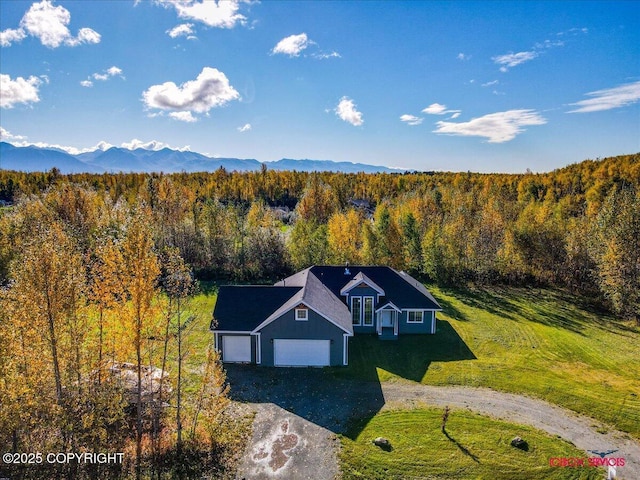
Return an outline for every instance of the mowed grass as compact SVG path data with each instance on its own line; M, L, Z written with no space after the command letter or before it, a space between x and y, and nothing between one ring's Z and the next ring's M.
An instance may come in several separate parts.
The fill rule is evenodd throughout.
M186 330L186 339L185 344L188 351L185 355L186 369L186 379L185 390L187 394L195 394L199 391L201 378L206 364L208 347L213 345L213 335L210 329L213 311L217 297L217 289L212 282L200 282L198 292L188 301L186 313L183 318L194 316L193 322ZM175 345L172 345L172 353L176 356Z
M442 409L420 408L411 410L386 411L378 414L365 425L354 425L354 430L359 433L354 439L343 435L340 456L343 479L439 479L484 478L512 480L544 479L599 479L604 477L604 470L597 468L566 468L550 466L550 458L585 458L585 454L563 440L548 435L535 429L492 419L463 410L452 410L447 423L446 436L441 430ZM373 439L380 436L389 438L392 448L389 452L372 444ZM516 435L527 441L528 450L524 451L511 446L510 442Z
M561 291L533 288L499 288L446 290L430 286L431 291L445 310L438 314L438 334L402 338L396 342L382 342L374 337L353 337L350 344L350 366L334 374L384 381L402 378L427 384L480 386L539 398L593 418L596 427L606 431L609 425L640 439L640 328L598 311Z

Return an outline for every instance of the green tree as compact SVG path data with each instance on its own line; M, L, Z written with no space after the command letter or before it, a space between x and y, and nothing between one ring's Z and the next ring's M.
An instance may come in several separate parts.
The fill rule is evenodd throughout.
M640 324L640 193L629 188L615 190L608 195L597 217L592 238L591 253L597 268L597 278L601 290L615 311L627 318L635 318Z
M294 268L298 270L314 265L326 264L328 259L329 253L327 238L327 225L319 225L312 221L308 221L303 219L299 219L291 231L287 244L287 248Z
M405 264L410 273L417 273L421 270L422 258L422 252L421 237L418 224L413 213L410 212L403 217L401 222L403 243L404 244Z

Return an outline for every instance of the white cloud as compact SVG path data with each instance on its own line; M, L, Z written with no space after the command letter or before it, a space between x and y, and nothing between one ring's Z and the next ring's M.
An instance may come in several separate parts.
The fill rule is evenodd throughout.
M105 73L95 73L91 75L95 80L104 81L108 80L110 77L119 76L123 79L122 71L119 67L113 66L108 69L103 72Z
M19 42L23 40L26 36L26 35L23 29L10 29L10 28L0 32L0 46L5 47L11 46L12 42Z
M456 58L459 60L464 61L469 60L471 57L471 55L468 55L463 53L459 53Z
M309 54L310 57L318 60L322 60L336 58L341 58L341 54L336 51L321 51L316 42L308 38L305 32L297 35L291 35L280 40L271 51L271 55L280 54L287 55L290 57L297 57L310 46L315 46L315 51Z
M478 136L487 138L489 143L503 143L511 140L526 130L521 127L532 125L541 125L546 123L546 119L533 110L527 109L521 110L512 110L490 114L477 118L475 118L468 122L457 123L453 122L440 121L436 123L437 127L434 133L458 136Z
M62 6L54 6L50 0L42 0L41 2L32 4L21 20L19 29L8 29L0 33L0 45L5 46L10 46L12 42L18 42L25 38L27 34L38 38L43 45L50 48L56 48L61 45L76 46L85 43L100 43L101 35L89 28L81 28L75 38L68 28L71 18L70 12Z
M176 9L179 18L181 18L198 21L210 27L225 28L233 28L238 24L246 24L246 17L238 12L241 2L237 0L156 0L155 3L167 7L172 7Z
M537 58L539 54L535 51L523 51L525 52L512 53L491 57L494 63L501 66L499 71L506 72L511 68L531 60Z
M15 146L22 147L33 146L39 148L53 149L63 151L72 155L76 155L97 150L105 151L112 147L113 145L103 141L92 147L81 149L74 147L60 145L43 142L28 142L27 137L21 136L13 135L0 127L1 132L1 137L5 140L9 140Z
M115 76L118 75L122 76L122 71L119 67L113 66L108 69L107 70L107 74L111 76Z
M101 35L89 28L81 28L78 33L78 36L74 38L72 36L66 43L67 45L72 46L76 46L85 43L91 44L95 44L100 43Z
M422 110L423 113L439 115L445 113L447 109L445 105L442 105L437 103L433 103L427 107Z
M113 147L113 145L105 141L99 141L92 149L87 151L91 151L98 150L105 151Z
M22 136L18 135L14 135L2 127L0 125L0 140L5 141L16 141L25 140L27 137Z
M423 122L423 118L408 114L404 114L400 116L400 120L411 126L414 126L419 125Z
M133 139L129 142L122 142L121 147L131 150L140 149L152 150L157 151L165 148L169 148L174 150L183 151L189 151L190 147L188 146L175 148L170 146L170 145L156 140L152 140L148 142L145 142L138 139Z
M187 39L194 39L196 38L194 34L193 25L192 23L184 23L177 26L171 29L166 32L171 38L176 38L182 36L187 37Z
M112 66L101 73L94 73L87 78L87 79L80 82L81 86L89 88L94 86L92 79L99 81L106 81L110 78L115 76L119 76L124 80L123 72L120 68L116 66Z
M558 40L550 40L548 39L541 43L536 43L535 48L538 49L547 49L564 46L566 44L562 41Z
M492 86L498 84L499 82L498 80L494 80L482 84L481 86L484 87Z
M334 58L341 58L341 56L338 52L334 51L330 53L317 53L313 54L313 58L319 59L320 60Z
M177 112L170 112L168 115L173 119L189 123L197 122L197 118L192 115L191 111L179 111Z
M251 124L247 123L246 124L236 129L240 132L246 132L251 130L252 128Z
M35 76L31 76L27 79L18 76L14 81L8 74L0 74L0 108L11 108L17 104L26 103L35 103L40 101L38 94L38 88L42 81Z
M288 55L291 57L296 57L313 42L310 41L305 32L297 35L291 35L279 41L272 50L271 54L283 54Z
M355 126L359 126L363 124L362 113L357 110L353 100L352 100L345 96L346 97L342 97L339 103L335 109L335 113L343 120Z
M73 155L77 155L83 153L92 152L98 150L105 151L115 146L103 140L99 141L96 145L86 148L80 148L42 142L30 142L26 141L27 137L12 134L0 126L0 138L4 141L9 141L16 146L34 146L40 148L45 148L61 150ZM141 149L157 151L166 148L179 151L190 151L190 146L176 147L171 147L169 144L155 140L145 142L138 139L133 139L129 142L125 142L121 143L120 147L131 150Z
M205 67L195 80L188 81L179 86L172 82L167 82L149 87L143 94L143 100L147 108L172 111L171 117L180 120L189 122L196 121L191 113L207 113L210 109L223 106L231 101L240 99L240 95L230 84L224 73L214 68Z
M433 103L427 107L422 110L422 114L423 113L434 115L452 114L451 118L455 118L460 114L460 110L447 109L446 105L444 105L437 103Z
M579 107L567 113L585 113L608 110L622 107L636 103L640 100L640 81L631 83L612 88L600 90L588 93L585 95L591 98L574 103L569 105Z
M461 113L461 111L456 111L448 118L450 119L454 119L459 117Z

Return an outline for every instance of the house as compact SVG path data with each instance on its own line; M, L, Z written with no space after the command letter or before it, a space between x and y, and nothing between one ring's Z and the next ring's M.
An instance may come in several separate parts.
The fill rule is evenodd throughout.
M349 337L360 334L372 334L383 340L397 339L399 335L418 334L435 334L436 312L441 310L439 304L422 284L404 272L383 266L312 266L270 286L220 286L211 326L215 337L215 344L225 362L253 363L268 366L328 366L347 365Z

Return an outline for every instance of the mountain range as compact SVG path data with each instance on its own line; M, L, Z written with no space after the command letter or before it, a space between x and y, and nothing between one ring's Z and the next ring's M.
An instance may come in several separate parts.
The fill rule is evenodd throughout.
M346 162L335 162L330 160L286 159L264 163L254 159L223 158L211 157L191 151L183 151L166 148L158 150L149 150L140 148L132 150L116 147L73 155L62 150L32 146L18 146L5 142L0 142L0 169L14 170L31 172L40 171L48 171L55 167L65 174L72 173L158 172L164 173L214 171L222 167L228 171L251 171L260 170L264 164L268 169L279 170L314 171L329 171L349 173L363 172L368 173L384 172L391 173L400 173L404 170L366 164Z

